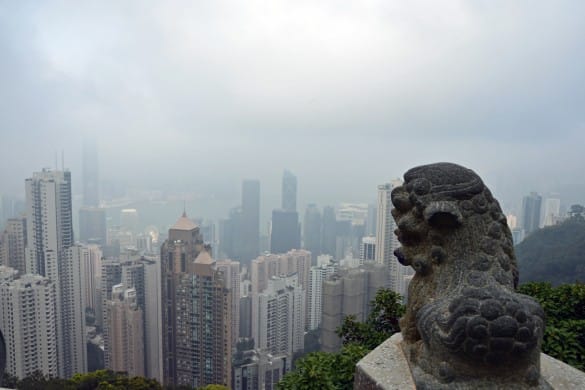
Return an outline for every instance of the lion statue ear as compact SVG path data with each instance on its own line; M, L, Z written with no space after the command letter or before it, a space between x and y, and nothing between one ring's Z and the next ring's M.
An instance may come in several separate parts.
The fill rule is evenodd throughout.
M463 221L462 215L456 203L452 201L435 201L429 203L425 208L423 214L425 220L430 226L439 229L453 229L459 227Z

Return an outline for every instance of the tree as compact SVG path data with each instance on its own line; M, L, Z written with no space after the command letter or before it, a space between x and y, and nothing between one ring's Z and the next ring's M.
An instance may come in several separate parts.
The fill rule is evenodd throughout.
M364 323L358 322L355 316L347 316L336 333L342 338L343 346L339 353L332 353L318 352L310 353L296 361L296 366L295 370L286 374L278 384L278 389L282 390L301 389L353 389L355 366L360 359L393 334L399 331L398 320L404 311L404 307L400 304L401 296L388 289L380 289L371 303L371 312Z
M344 318L342 325L338 328L336 332L342 340L344 345L353 343L364 346L369 349L373 349L393 334L399 331L399 326L398 321L400 317L404 312L404 307L401 303L401 296L389 289L381 289L377 291L375 298L371 303L372 310L364 323L358 322L355 316L351 315Z
M533 297L539 302L545 311L546 325L542 347L543 352L581 370L585 370L585 284L565 284L554 288L550 283L538 282L522 284L519 288L519 292Z
M549 282L555 285L579 282L585 282L585 218L578 216L566 219L563 223L535 231L515 247L521 282Z

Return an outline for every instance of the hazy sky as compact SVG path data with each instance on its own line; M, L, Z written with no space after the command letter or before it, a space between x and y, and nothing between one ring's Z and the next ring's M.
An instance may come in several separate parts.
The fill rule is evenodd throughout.
M560 192L564 200L585 202L584 166L585 162L585 1L303 1L138 1L0 1L0 193L24 193L24 178L44 166L54 166L54 152L64 150L67 167L80 179L82 138L89 134L99 138L101 177L108 179L129 179L136 184L203 191L233 191L236 199L241 178L260 178L267 199L277 199L282 171L286 167L298 175L300 202L373 201L377 184L401 175L412 166L435 161L456 161L477 171L509 208L530 190Z

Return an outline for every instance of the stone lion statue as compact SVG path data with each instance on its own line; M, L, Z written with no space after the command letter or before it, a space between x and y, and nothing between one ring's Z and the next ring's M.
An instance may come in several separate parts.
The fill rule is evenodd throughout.
M403 346L418 388L448 389L461 388L550 388L540 376L540 346L544 329L544 312L537 302L530 297L514 292L518 282L518 273L511 234L499 204L477 174L471 170L452 163L439 163L412 168L404 176L404 184L392 191L393 214L397 227L396 234L402 246L394 252L400 264L413 267L416 272L409 286L407 310L400 323L403 337Z

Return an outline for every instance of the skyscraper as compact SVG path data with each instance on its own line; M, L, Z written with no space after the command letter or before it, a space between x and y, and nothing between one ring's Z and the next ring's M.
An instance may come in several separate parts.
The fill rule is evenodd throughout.
M307 330L315 330L320 326L322 314L322 284L328 277L334 273L335 269L334 264L324 264L311 267L310 274L310 280L308 292L308 305Z
M348 315L355 315L357 320L364 323L370 311L370 303L375 297L377 290L385 286L388 279L388 268L384 265L368 262L356 268L346 269L339 269L322 283L322 310L321 333L322 352L337 352L341 346L341 340L335 331L341 325L344 318Z
M540 224L541 214L542 197L535 192L531 192L530 195L524 197L522 204L522 227L526 236L527 236L539 228Z
M99 207L99 181L98 158L98 154L96 141L87 139L83 145L83 162L82 166L83 182L83 205L89 207Z
M282 209L286 211L297 211L297 177L287 170L285 170L283 174L282 183Z
M271 243L270 248L272 253L284 253L294 249L301 249L300 236L300 227L298 217L298 213L295 211L279 210L273 210L272 215Z
M226 287L230 289L231 295L231 321L232 327L231 331L232 337L232 350L236 349L240 326L240 263L235 261L227 260L221 260L216 262L216 266L217 270L223 273L223 277L226 282Z
M145 376L144 341L144 324L143 317L144 313L137 303L136 290L133 288L125 288L124 284L113 285L112 294L112 299L106 301L106 309L108 321L108 326L110 334L109 340L110 344L111 356L107 368L117 372L126 372L130 377L137 376Z
M335 210L332 206L326 206L323 210L322 235L322 239L321 250L323 254L334 256L336 255L336 247L337 225Z
M377 217L376 252L376 259L377 263L386 265L390 272L389 286L393 291L398 292L399 281L402 279L404 267L400 266L393 253L400 245L395 234L396 225L391 213L392 208L391 195L392 190L402 184L401 180L397 179L388 183L378 186L378 200L377 207L378 213Z
M252 318L258 318L257 295L263 292L268 286L270 280L274 277L290 277L295 276L300 288L305 292L305 299L309 299L307 293L310 281L311 253L305 250L293 250L283 254L265 254L252 261L251 270L251 289L252 303L251 312ZM258 329L253 328L257 323L252 320L252 334L258 334ZM303 307L308 312L308 302L305 302ZM308 313L304 314L305 318Z
M244 265L249 266L251 261L259 255L259 240L260 218L260 182L257 180L244 180L242 183L242 202L240 231L242 247L241 250L241 261Z
M376 237L369 236L367 237L363 237L361 241L360 250L360 260L362 264L366 261L376 261Z
M316 258L321 254L322 228L322 217L319 208L314 204L309 204L306 209L304 221L303 238L304 248L311 252L314 264L316 262Z
M71 175L69 171L51 171L43 168L43 172L33 172L33 177L26 179L25 184L26 189L27 219L27 273L34 273L46 276L56 281L58 273L57 266L64 257L67 248L73 245L74 240L73 235L71 196Z
M140 255L136 252L125 252L121 259L110 259L102 261L100 289L102 296L101 305L102 309L95 311L101 313L103 327L104 351L104 361L107 368L119 363L114 362L116 348L110 316L108 312L108 302L116 301L116 297L112 293L116 286L122 286L123 290L130 289L134 290L132 300L141 311L143 320L142 329L143 335L141 351L145 376L162 381L162 307L160 262L157 257L148 258ZM97 314L95 318L100 318Z
M106 216L106 212L104 208L90 207L82 207L79 211L79 240L84 243L90 243L97 244L102 246L106 244L107 238Z
M87 371L85 336L85 287L83 283L84 272L83 268L86 263L82 258L87 254L83 247L73 246L72 210L71 205L71 174L67 171L52 171L45 169L41 172L33 173L33 177L25 180L27 211L27 230L26 271L47 277L54 283L57 291L56 300L57 353L59 377L67 378L76 373L82 373Z
M6 221L5 229L0 235L0 265L4 265L16 269L21 274L25 274L25 251L27 243L26 218L11 218Z
M231 328L231 295L222 272L216 270L215 262L203 245L203 241L197 226L184 214L169 231L169 237L161 248L162 277L163 323L163 380L166 385L201 387L210 384L231 384Z
M555 225L559 222L560 218L560 200L557 196L547 197L544 204L544 214L541 225L542 227Z
M297 275L289 277L274 277L269 280L267 288L253 298L258 308L253 318L253 336L256 348L268 351L273 354L286 354L291 358L287 361L291 364L293 354L303 350L304 331L305 327L305 292L298 284Z
M144 268L144 288L146 292L145 296L144 317L145 353L145 368L147 377L156 379L162 383L163 381L162 366L163 350L162 341L163 328L162 319L161 274L161 264L158 256L151 258L141 258Z
M83 268L84 272L84 279L83 283L85 288L85 301L86 307L92 309L97 317L99 305L97 302L99 298L99 285L101 274L101 270L102 252L99 246L94 244L86 246L89 255L83 258L86 262Z
M220 258L228 258L234 260L243 262L242 251L241 249L244 247L242 234L243 228L243 213L241 207L235 207L230 210L228 218L220 221L219 230L219 251Z
M282 354L274 355L265 350L252 350L244 351L240 359L234 363L233 382L231 389L236 390L254 390L258 389L271 390L277 389L277 384L287 371L287 367L290 367L290 357L286 354Z
M48 278L38 275L27 274L18 277L16 270L6 267L0 267L0 327L3 333L7 350L6 372L22 379L36 371L39 371L46 375L58 376L59 372L57 349L57 332L56 325L58 321L56 313L56 292L55 283Z

